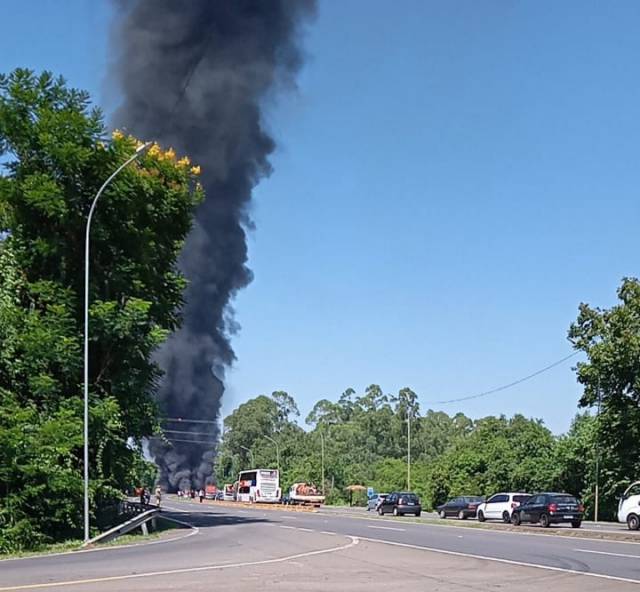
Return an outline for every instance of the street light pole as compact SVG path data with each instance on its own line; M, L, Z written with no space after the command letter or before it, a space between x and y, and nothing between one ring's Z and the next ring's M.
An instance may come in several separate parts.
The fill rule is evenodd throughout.
M265 438L274 443L274 444L276 448L277 462L277 466L278 472L280 475L280 462L279 447L275 439L274 439L269 436L265 435Z
M320 433L321 443L321 468L322 490L322 494L325 495L325 480L324 457L324 437L321 431Z
M408 423L407 432L408 436L407 447L407 491L411 491L410 483L411 475L411 418L409 414L409 410L407 407L407 425Z
M255 461L254 456L252 450L247 447L243 446L240 446L240 448L249 452L250 458L251 458L252 468L257 468L255 465Z
M84 382L83 386L84 406L84 505L84 540L88 541L90 537L89 492L89 325L89 283L90 261L90 231L93 215L100 197L106 188L121 171L140 156L146 148L150 146L152 142L147 142L136 149L135 153L115 170L101 186L93 200L87 218L85 240L85 264L84 287Z
M598 387L597 415L596 424L596 448L595 471L595 493L594 516L594 522L599 522L599 462L600 458L599 443L600 419L601 407L601 392L599 384Z

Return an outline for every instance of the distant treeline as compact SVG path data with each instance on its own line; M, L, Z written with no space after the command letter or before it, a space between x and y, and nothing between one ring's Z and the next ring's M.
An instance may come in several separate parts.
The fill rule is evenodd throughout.
M461 413L451 416L443 412L429 410L422 416L415 392L406 387L396 395L386 395L378 385L370 385L362 395L348 388L335 403L327 400L319 401L305 420L310 429L304 431L295 420L299 414L295 400L285 392L275 392L271 397L259 396L241 405L225 419L223 436L218 457L217 473L219 481L233 481L239 470L250 466L252 458L245 448L251 449L256 465L274 467L277 461L275 445L264 436L269 436L278 442L283 489L297 481L322 482L322 437L324 441L325 486L329 503L341 503L350 499L346 487L353 484L372 486L379 491L404 490L407 486L408 421L411 421L411 489L420 494L426 507L431 508L453 495L470 494L488 495L501 490L517 491L564 490L579 495L590 510L595 472L595 418L587 414L577 415L568 434L556 438L539 420L522 417L488 417L474 421ZM611 513L615 500L607 499L602 510Z

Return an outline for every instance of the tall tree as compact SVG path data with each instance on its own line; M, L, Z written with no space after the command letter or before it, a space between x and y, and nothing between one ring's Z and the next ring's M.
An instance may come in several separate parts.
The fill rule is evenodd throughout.
M596 428L597 449L601 458L601 489L605 513L612 514L616 498L630 481L637 479L640 474L640 283L637 279L625 278L617 292L619 303L609 309L602 309L584 304L580 304L578 317L569 330L569 338L575 349L583 351L588 359L577 364L577 379L585 387L579 404L587 409L601 406L601 413Z
M0 161L5 169L0 178L0 255L2 262L0 293L0 417L8 416L6 424L0 422L0 442L11 446L14 430L27 430L34 461L13 462L4 489L0 488L0 520L15 526L12 532L35 530L38 541L77 533L81 514L81 425L83 261L85 223L93 197L110 174L134 152L139 142L116 131L109 143L100 111L92 107L87 93L70 88L47 72L38 76L27 70L0 76ZM156 430L154 388L161 371L151 358L156 348L179 323L179 313L185 281L176 268L176 259L202 193L188 159L177 160L173 150L163 151L155 144L139 161L123 170L102 196L92 231L90 307L90 447L92 494L97 505L130 484L139 462L140 440ZM0 527L0 536L7 546L25 546L24 540ZM41 490L50 511L46 512L33 500ZM16 405L25 411L21 416L11 413ZM20 498L20 491L35 493Z

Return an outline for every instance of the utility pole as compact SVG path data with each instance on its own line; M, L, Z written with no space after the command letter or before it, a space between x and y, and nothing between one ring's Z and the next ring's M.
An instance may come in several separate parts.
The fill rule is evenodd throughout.
M411 417L409 413L409 407L407 407L407 433L408 437L407 444L407 491L411 490L410 486L411 474Z
M599 383L598 386L597 414L596 425L596 447L595 470L595 493L594 516L594 522L599 522L599 464L600 456L599 443L600 423L601 401L601 391Z
M322 433L323 432L320 432L321 444L321 470L322 488L322 492L324 496L325 494L325 480L324 457L324 437Z

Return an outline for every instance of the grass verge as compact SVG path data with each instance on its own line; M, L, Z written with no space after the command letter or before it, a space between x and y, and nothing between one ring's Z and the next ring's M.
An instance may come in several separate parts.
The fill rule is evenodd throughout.
M140 530L124 535L106 543L96 544L92 548L98 548L119 546L146 542L152 540L161 538L168 531L181 528L179 524L157 517L157 530L145 537ZM0 552L0 561L7 559L11 559L36 557L59 553L71 552L80 550L83 541L79 539L69 540L44 546L38 549L2 554Z

